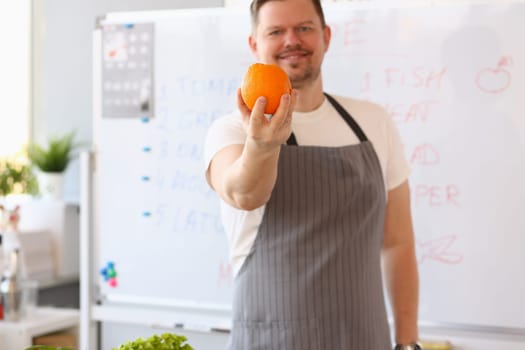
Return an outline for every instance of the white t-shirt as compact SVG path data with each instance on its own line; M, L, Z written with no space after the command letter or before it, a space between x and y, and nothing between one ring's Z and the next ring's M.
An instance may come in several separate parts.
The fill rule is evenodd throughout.
M408 178L410 171L396 125L382 107L367 101L333 96L345 108L361 128L373 145L381 164L386 192L400 185ZM356 144L360 141L350 128L326 98L318 109L306 113L294 112L292 122L292 129L299 146L308 145L336 147ZM229 241L230 253L230 262L236 275L250 251L256 237L265 209L264 205L252 211L244 211L233 207L221 200L221 218ZM246 136L243 126L241 117L237 112L217 119L209 128L204 149L205 164L206 170L217 152L230 145L237 144L244 144Z

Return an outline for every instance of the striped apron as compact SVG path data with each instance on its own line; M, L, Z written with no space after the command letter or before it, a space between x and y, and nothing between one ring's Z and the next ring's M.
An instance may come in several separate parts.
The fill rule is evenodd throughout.
M235 280L232 331L229 350L391 350L390 334L385 307L380 262L380 250L382 246L385 208L385 193L380 163L372 145L354 119L331 96L325 95L360 140L359 144L339 147L297 146L294 134L282 148L279 160L277 182L268 203L252 249Z

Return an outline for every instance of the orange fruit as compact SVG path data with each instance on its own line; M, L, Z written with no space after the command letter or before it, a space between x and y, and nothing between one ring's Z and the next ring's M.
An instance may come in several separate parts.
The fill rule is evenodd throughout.
M279 106L281 96L286 93L291 93L291 83L285 71L277 65L269 64L256 63L249 66L247 71L244 76L241 87L241 95L244 102L250 110L252 110L258 97L263 96L268 100L265 108L264 114L274 114Z

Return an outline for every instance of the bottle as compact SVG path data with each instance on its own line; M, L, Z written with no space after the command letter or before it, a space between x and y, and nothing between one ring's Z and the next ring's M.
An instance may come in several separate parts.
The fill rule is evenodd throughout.
M19 249L13 249L7 256L5 269L0 281L0 293L2 300L2 305L4 320L9 321L19 321L21 302L21 295L22 295L19 281L20 279L20 253Z
M2 247L4 264L2 276L0 280L0 304L2 305L3 319L7 321L18 321L20 316L20 311L22 298L22 294L20 281L21 277L21 264L20 243L18 233L18 223L20 219L19 212L20 207L16 206L13 210L8 210L2 205L0 205L0 212L2 215L0 224L0 228L2 232Z

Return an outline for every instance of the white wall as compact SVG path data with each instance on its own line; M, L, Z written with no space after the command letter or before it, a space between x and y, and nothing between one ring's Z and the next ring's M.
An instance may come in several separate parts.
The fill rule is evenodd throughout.
M3 54L0 59L0 94L3 107L0 116L0 125L9 127L0 128L0 157L11 156L18 152L28 139L28 124L30 93L29 89L30 83L28 67L30 63L30 8L31 0L22 0L17 2L5 1L0 2L0 41L4 50L10 54ZM15 30L17 35L12 35Z
M202 7L221 7L224 0L94 0L90 1L74 0L33 0L33 85L32 138L38 142L43 142L51 135L60 134L76 128L78 140L90 145L92 140L92 61L92 32L95 27L97 17L107 12ZM74 161L66 172L65 197L70 200L77 201L79 196L79 161Z

